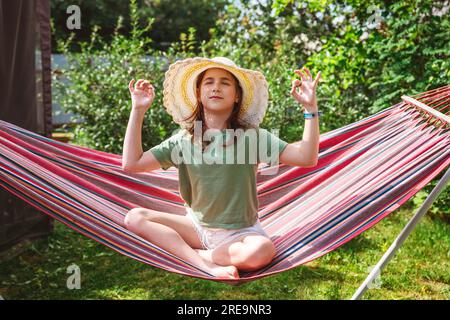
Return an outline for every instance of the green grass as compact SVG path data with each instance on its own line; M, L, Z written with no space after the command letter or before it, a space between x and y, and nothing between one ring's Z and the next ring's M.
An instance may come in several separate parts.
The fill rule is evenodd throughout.
M177 275L144 264L119 254L77 233L60 223L55 223L55 230L49 238L27 245L21 254L6 261L0 262L0 295L5 299L222 299L349 299L367 275L370 267L376 263L414 212L408 207L408 203L375 226L338 249L314 261L286 272L238 286L234 286ZM450 299L450 246L450 226L443 221L425 216L393 259L382 272L380 288L371 289L364 295L364 299ZM67 279L70 275L66 271L70 264L79 265L81 272L81 289L68 290L66 286Z

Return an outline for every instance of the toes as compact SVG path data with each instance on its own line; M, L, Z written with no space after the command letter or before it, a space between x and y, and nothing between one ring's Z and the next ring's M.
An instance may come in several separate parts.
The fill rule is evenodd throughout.
M230 266L230 271L229 271L231 276L233 277L231 278L239 278L239 273L236 267L232 266L231 268Z

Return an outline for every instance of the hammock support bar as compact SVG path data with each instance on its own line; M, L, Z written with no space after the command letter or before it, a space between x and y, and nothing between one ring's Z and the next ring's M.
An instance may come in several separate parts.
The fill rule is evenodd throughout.
M374 279L378 277L381 271L393 257L395 254L423 216L424 216L435 200L444 189L450 180L450 167L439 181L435 187L425 200L424 202L405 227L394 241L370 273L362 284L357 290L352 297L351 300L359 300L362 296L369 288Z
M401 97L404 102L417 108L419 108L423 110L429 114L447 123L448 124L450 124L450 117L436 110L417 100L408 96L404 95Z

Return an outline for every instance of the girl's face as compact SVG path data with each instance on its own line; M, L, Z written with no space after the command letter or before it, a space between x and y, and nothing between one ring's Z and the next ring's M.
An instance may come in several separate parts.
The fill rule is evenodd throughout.
M226 70L219 68L211 68L206 71L202 80L197 94L204 108L209 111L216 112L231 112L236 102L240 100L236 89L237 83L233 76Z

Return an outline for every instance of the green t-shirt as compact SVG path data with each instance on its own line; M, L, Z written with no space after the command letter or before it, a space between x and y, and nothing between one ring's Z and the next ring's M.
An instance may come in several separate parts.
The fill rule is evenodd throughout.
M279 162L279 156L288 143L280 139L274 134L262 128L252 129L234 131L231 129L221 130L216 130L203 138L211 142L203 152L197 143L194 145L191 141L191 135L186 130L182 130L150 149L165 171L173 165L178 168L179 176L179 189L186 206L191 208L194 216L202 226L213 228L238 229L251 226L257 221L258 203L256 185L257 164L261 162L276 166ZM222 147L225 142L226 146Z

